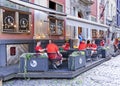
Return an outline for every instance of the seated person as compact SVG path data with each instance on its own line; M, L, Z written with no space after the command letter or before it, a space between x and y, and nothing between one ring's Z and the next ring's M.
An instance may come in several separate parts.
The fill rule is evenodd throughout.
M42 48L41 45L41 41L38 41L35 48L36 53L41 53L45 51L46 50Z
M94 40L92 40L91 43L91 47L90 47L92 50L91 55L94 55L92 54L97 53L96 49L97 51L97 45L96 45Z
M87 40L86 49L90 49L91 45L90 40Z
M49 40L49 43L46 48L48 56L48 57L52 63L53 66L56 70L58 65L59 66L61 63L62 65L62 58L63 60L62 56L59 51L58 46L54 43L52 43L52 40Z
M86 45L85 40L84 38L80 43L78 49L79 50L85 50L86 49Z
M116 52L118 50L118 46L119 42L117 38L115 38L113 44L114 48L114 52Z
M44 56L48 57L47 53L45 53L45 50L47 49L43 49L41 46L41 41L38 41L35 48L36 53L40 55L44 55Z
M100 42L100 46L104 46L105 44L105 42L103 38Z
M61 47L65 50L69 50L70 49L70 45L68 40L66 40L66 43Z

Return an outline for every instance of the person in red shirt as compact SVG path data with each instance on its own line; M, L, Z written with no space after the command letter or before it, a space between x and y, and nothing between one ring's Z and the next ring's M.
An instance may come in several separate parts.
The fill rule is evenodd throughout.
M105 45L105 41L102 39L100 42L100 46L104 46Z
M118 50L118 46L119 42L117 38L115 38L113 44L114 48L114 52L116 52Z
M41 41L38 41L35 48L36 53L41 53L45 51L46 50L42 48L41 45Z
M86 49L90 49L91 45L90 40L87 40Z
M84 38L80 43L78 49L79 50L85 50L86 48L86 44Z
M91 43L91 49L95 51L96 51L97 47L97 45L96 45L94 40L92 40Z
M96 51L97 49L97 45L96 45L94 40L92 40L91 43L91 48L92 50L91 55L92 55L98 51Z
M70 49L70 45L67 39L66 43L61 47L65 50L69 50Z
M62 54L60 54L58 46L54 43L53 44L52 40L49 40L49 43L46 48L48 56L48 57L52 63L52 64L56 70L58 65L59 66L61 63L62 65L62 61L63 57L62 59Z

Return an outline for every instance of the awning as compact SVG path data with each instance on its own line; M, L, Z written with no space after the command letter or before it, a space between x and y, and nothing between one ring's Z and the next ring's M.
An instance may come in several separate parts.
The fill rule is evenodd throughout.
M78 17L70 16L68 15L66 19L66 25L75 26L86 28L94 29L108 31L106 30L110 27L109 26L101 24L94 22L84 19L76 18Z
M9 1L19 5L23 6L37 10L41 11L52 14L56 15L65 16L67 15L65 13L56 11L43 6L41 6L37 4L32 3L19 0L7 0Z

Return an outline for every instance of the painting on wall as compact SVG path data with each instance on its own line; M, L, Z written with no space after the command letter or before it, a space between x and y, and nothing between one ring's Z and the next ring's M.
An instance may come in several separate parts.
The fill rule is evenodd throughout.
M16 30L15 25L16 27L15 22L15 11L3 10L3 32L15 32Z
M19 13L19 31L28 31L29 29L29 14L25 14Z

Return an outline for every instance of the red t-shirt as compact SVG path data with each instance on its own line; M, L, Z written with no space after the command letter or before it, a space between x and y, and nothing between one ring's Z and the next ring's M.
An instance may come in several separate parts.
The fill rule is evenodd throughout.
M86 43L85 42L81 42L78 48L80 50L85 50L86 48Z
M40 52L38 51L43 49L42 48L41 46L36 46L35 49L36 52Z
M57 53L59 50L58 46L56 44L52 43L51 43L49 44L48 44L46 48L47 48L47 51L49 59L55 59L57 55Z
M70 44L69 43L65 43L65 45L63 47L64 50L69 50L70 48Z
M104 46L105 42L103 40L100 42L100 46Z
M91 46L90 42L89 44L86 44L86 48L90 48Z
M97 45L95 44L91 44L91 49L93 49L95 51L97 49Z

